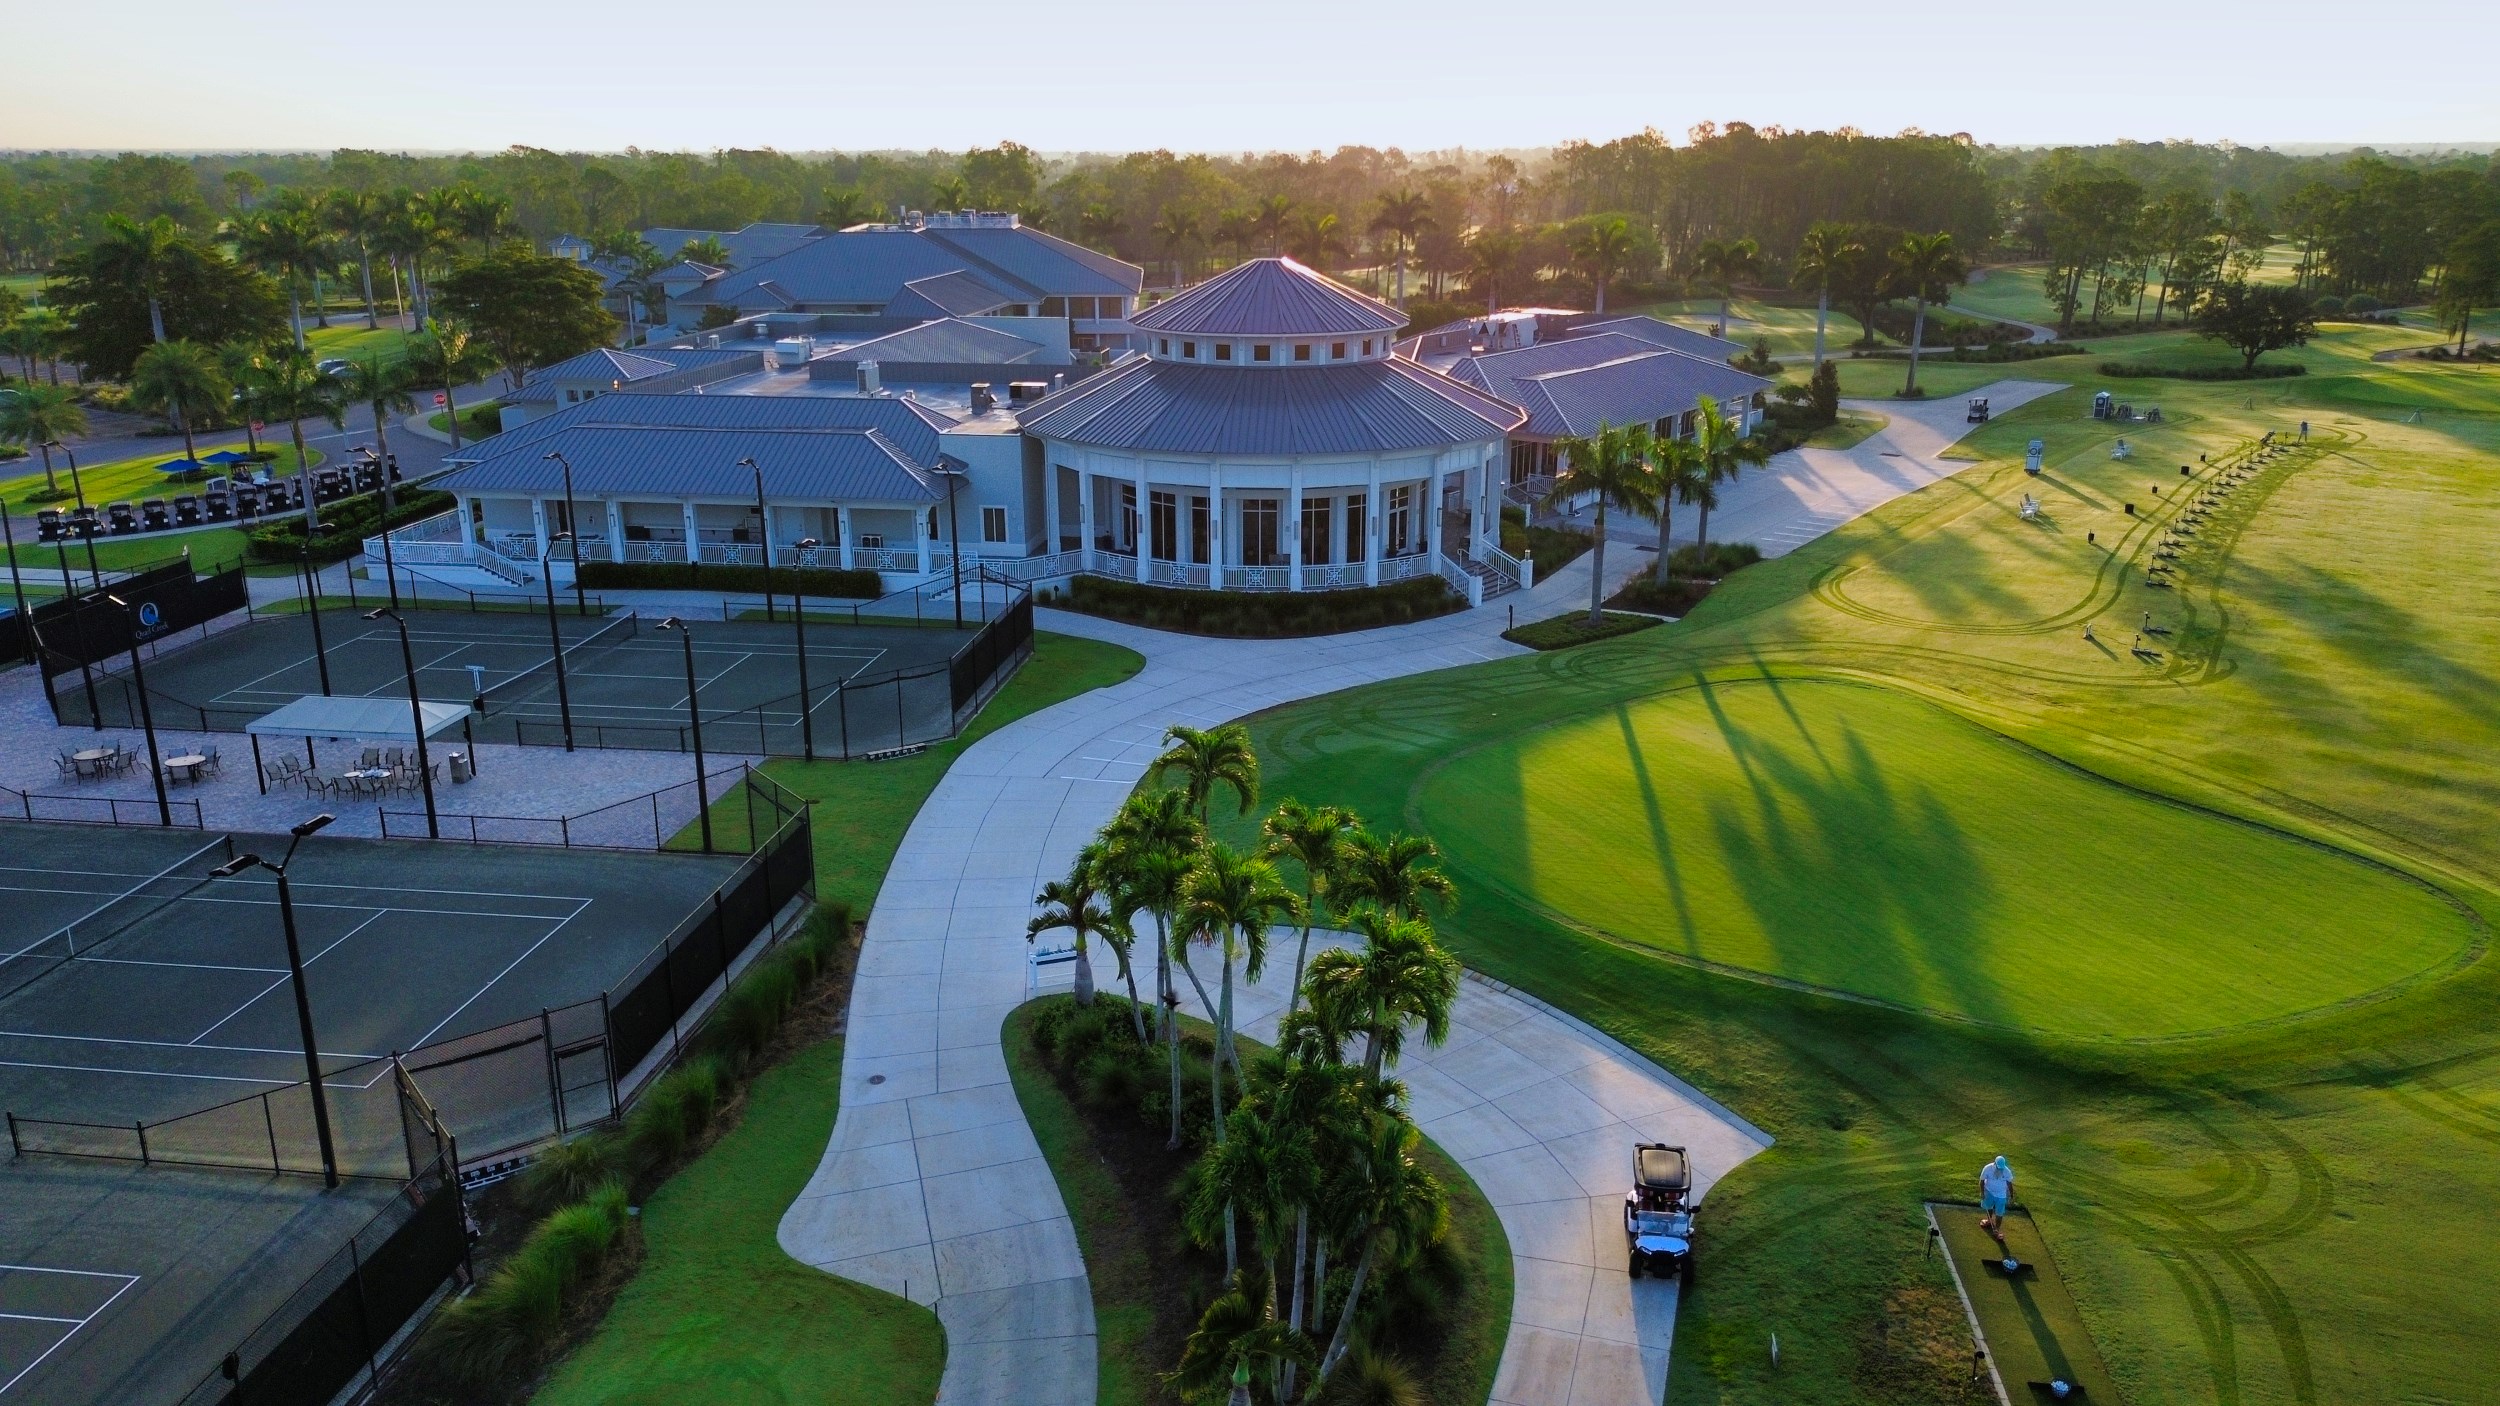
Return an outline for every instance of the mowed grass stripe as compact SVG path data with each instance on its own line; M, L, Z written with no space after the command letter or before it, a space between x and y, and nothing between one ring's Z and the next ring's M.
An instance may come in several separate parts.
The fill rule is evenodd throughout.
M1927 703L1884 689L1831 682L1708 683L1475 749L1433 772L1418 788L1422 818L1458 867L1581 926L1683 956L1970 1020L2067 1036L2145 1038L2217 1030L2330 1006L2447 965L2471 948L2479 932L2461 909L2419 882L2318 845L2146 796L2042 757Z

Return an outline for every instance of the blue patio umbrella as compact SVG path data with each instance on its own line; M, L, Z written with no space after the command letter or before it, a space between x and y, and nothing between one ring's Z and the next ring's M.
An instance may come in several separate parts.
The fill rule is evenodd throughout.
M174 477L183 477L199 472L203 465L198 461L186 458L179 458L162 463L157 466L157 472Z
M201 458L199 462L205 465L224 466L251 461L249 455L229 450L220 450Z

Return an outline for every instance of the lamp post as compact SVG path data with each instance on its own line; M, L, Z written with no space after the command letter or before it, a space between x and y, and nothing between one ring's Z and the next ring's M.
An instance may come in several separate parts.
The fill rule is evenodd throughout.
M291 841L285 856L275 864L254 853L245 853L214 869L211 877L228 877L255 866L267 869L275 879L296 1009L326 1186L335 1190L339 1184L337 1162L300 945L292 907L287 871L302 839L329 825L334 818L325 812L290 828Z
M714 839L709 813L694 648L690 627L674 616L661 622L658 629L678 631L683 642L692 743L696 775L695 779L703 853L714 852Z
M968 476L963 470L943 462L933 471L949 483L948 501L955 626L960 629L964 624L961 593L961 547L959 501L959 490Z
M26 642L26 659L30 664L39 663L33 624L24 592L21 569L15 554L14 534L5 506L0 506L0 542L4 540L10 563L10 573L16 610L22 626Z
M800 538L793 546L800 554L800 568L794 575L793 604L793 619L800 691L803 755L806 760L813 760L812 702L807 660L807 648L804 627L803 589L806 554L815 550L821 544L817 538Z
M566 535L573 544L569 551L578 614L587 618L586 596L579 575L580 558L578 549L579 533L573 490L572 469L568 459L560 452L551 451L542 457L558 463L562 471L566 512Z
M48 441L46 447L60 450L66 458L72 478L75 502L81 513L93 513L83 494L83 487L74 451L59 440ZM102 590L101 572L94 542L95 529L101 526L90 519L80 534L90 560L91 575L97 590ZM64 573L64 588L69 585L65 568ZM79 520L73 517L74 524Z
M546 554L542 554L541 562L546 598L547 616L566 752L575 751L575 738L569 708L569 689L565 670L564 649L561 641L552 576L546 567L557 542L571 539L572 533L566 532L551 536Z
M768 622L772 618L774 610L774 596L770 582L771 548L767 511L762 472L755 459L750 456L737 461L738 466L749 469L753 475L758 521L758 533L763 588Z
M316 653L317 670L322 694L329 697L333 692L326 660L326 645L321 624L318 597L318 573L310 561L309 542L303 550L300 572L305 584L307 612L310 618Z
M129 655L148 752L149 768L160 813L160 825L169 828L173 825L164 773L163 760L153 722L139 646L140 621L137 609L118 596L108 595L104 599L126 611L130 633Z
M427 731L421 705L416 669L407 623L397 612L386 607L369 612L364 617L369 620L389 618L397 627L403 654L403 662L417 752L417 761L425 803L430 838L441 838L427 744Z
M401 603L396 587L395 558L392 545L389 519L391 508L389 466L368 446L353 446L351 451L363 455L367 462L381 474L381 486L377 491L382 504L378 519L386 571L386 581L391 609L399 609Z

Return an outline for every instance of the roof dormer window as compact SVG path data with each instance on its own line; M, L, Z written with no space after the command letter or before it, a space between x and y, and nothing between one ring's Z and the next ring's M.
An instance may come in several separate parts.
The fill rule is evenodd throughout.
M1343 342L1333 342L1331 346L1330 356L1332 360L1344 360L1347 353L1347 344Z
M1272 348L1269 344L1259 343L1253 345L1253 361L1262 363L1269 362L1272 358Z
M1169 339L1158 339L1158 356L1169 356L1171 352L1171 345Z
M1362 342L1361 349L1363 356L1370 356L1373 352L1373 339L1366 339Z
M1182 350L1181 354L1184 359L1196 359L1198 355L1197 345L1195 341L1183 340L1182 345Z
M1231 362L1233 348L1230 343L1219 342L1214 344L1214 360L1221 362Z
M1307 362L1311 360L1312 354L1312 346L1307 343L1296 343L1293 348L1293 360L1297 362Z

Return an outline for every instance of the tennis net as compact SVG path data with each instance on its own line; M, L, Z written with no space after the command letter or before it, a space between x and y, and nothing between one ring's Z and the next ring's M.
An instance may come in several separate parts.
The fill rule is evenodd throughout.
M478 694L475 707L483 712L506 700L551 680L554 661L551 657L487 686ZM638 616L628 610L621 617L564 648L563 655L568 661L591 650L614 645L638 636Z
M221 861L232 856L231 836L222 835L65 925L26 946L0 954L0 999L5 999L60 966L134 926L211 881L201 862L214 856Z

